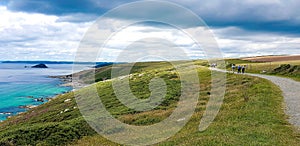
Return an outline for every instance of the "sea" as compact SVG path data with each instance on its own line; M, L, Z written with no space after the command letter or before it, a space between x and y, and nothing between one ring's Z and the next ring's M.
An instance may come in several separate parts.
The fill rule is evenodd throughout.
M62 62L47 62L48 68L25 68L25 66L32 66L37 64L37 62L0 62L0 121L6 120L10 116L15 115L21 112L24 112L29 109L23 107L25 106L36 106L48 101L44 99L55 97L53 96L71 91L73 87L60 86L64 83L62 81L56 78L49 78L49 76L66 75L72 73L73 64L69 62L64 63ZM92 67L88 65L82 64L83 65L82 69L87 69ZM43 98L45 101L43 102L36 100L39 98Z

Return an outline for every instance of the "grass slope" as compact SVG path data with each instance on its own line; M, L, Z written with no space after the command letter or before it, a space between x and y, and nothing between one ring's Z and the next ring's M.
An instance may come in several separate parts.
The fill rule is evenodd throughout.
M173 137L161 143L157 144L162 146L169 145L298 145L300 141L298 136L300 136L286 120L286 117L283 111L282 100L281 91L267 80L251 77L228 74L227 91L225 99L220 112L213 123L209 127L205 132L198 132L198 125L205 108L208 97L209 88L207 84L202 84L201 96L196 110L193 116L185 127ZM99 144L106 145L117 145L117 144L109 141L99 135L88 136L71 144L74 145L82 146L87 145L95 145ZM199 71L201 79L210 80L205 76L207 72L203 70ZM246 96L250 98L246 103L244 97Z
M283 110L281 91L269 81L252 77L228 74L227 79L227 92L220 112L215 120L206 131L202 132L198 131L199 122L206 107L210 92L210 71L204 67L199 67L198 71L201 82L200 89L201 90L198 104L194 114L187 124L179 133L167 140L156 145L296 145L300 143L299 134L295 132L293 127L287 121ZM109 141L99 135L85 122L78 109L72 92L66 94L60 95L51 101L33 109L27 112L11 118L4 122L0 123L0 145L102 145L118 145ZM134 67L133 74L130 80L130 85L134 95L143 99L148 97L150 93L148 86L150 79L154 77L159 77L164 79L167 85L167 93L166 98L161 105L150 111L144 112L139 112L128 108L118 101L112 89L111 81L99 82L92 86L81 89L76 92L87 92L90 88L96 87L106 108L119 120L132 125L149 125L159 122L169 116L176 106L180 93L180 79L174 69L170 64L163 62L155 62L153 63L139 63ZM105 76L107 69L104 69L96 73L96 80ZM207 65L202 61L195 61L199 65ZM190 64L184 64L188 67ZM250 98L247 102L244 100Z

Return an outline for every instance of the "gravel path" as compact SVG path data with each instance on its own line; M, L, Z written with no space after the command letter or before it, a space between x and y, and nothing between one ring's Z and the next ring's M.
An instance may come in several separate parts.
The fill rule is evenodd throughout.
M300 128L300 82L295 81L291 79L281 77L264 75L256 74L246 74L248 75L255 76L267 79L269 80L278 86L279 86L283 93L284 99L286 106L285 111L286 113L289 117L289 122L294 125Z
M257 74L244 73L247 75L254 76L262 78L269 80L278 86L279 86L283 93L284 99L286 106L285 111L286 113L289 117L289 122L294 125L298 128L300 129L300 82L295 81L291 79L281 77L265 75ZM213 68L213 70L215 70L225 72L224 70L217 69Z

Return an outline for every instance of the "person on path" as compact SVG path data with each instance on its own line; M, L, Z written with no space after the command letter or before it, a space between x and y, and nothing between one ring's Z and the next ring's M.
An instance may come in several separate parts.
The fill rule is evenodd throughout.
M241 73L241 67L242 66L238 65L238 73Z
M231 69L232 67L232 71L234 74L235 68L235 64L232 64Z
M242 68L242 72L244 75L245 71L246 65L243 65Z
M211 67L215 68L216 67L216 63L212 63L211 66Z

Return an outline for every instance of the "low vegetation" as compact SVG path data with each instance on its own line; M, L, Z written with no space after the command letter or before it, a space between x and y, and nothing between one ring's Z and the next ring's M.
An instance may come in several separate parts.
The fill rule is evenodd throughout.
M206 108L206 105L210 96L210 72L207 67L207 62L203 61L194 61L198 66L197 70L199 75L200 83L200 95L197 107L192 117L184 128L174 136L163 142L156 145L298 145L300 142L299 135L288 122L283 110L281 91L269 81L244 75L227 74L227 87L224 102L218 115L213 123L203 132L198 131L199 122ZM49 102L0 123L0 145L107 145L118 145L97 134L86 122L79 112L73 93L73 92L58 96ZM164 101L154 109L150 111L142 112L136 111L125 106L117 99L112 87L111 80L99 82L91 86L83 88L74 92L86 92L90 89L96 87L101 100L110 113L122 122L133 125L149 125L160 122L171 114L176 106L180 95L180 79L175 69L168 62L155 62L151 63L140 63L136 64L131 71L130 82L130 86L134 95L142 99L148 98L150 94L148 84L153 77L163 78L167 86L167 93ZM101 81L102 78L110 79L108 73L112 66L109 66L96 70L96 81ZM88 77L92 73L85 72L81 77L88 83L94 82ZM121 64L120 70L126 66L126 64ZM182 62L188 69L189 64Z

